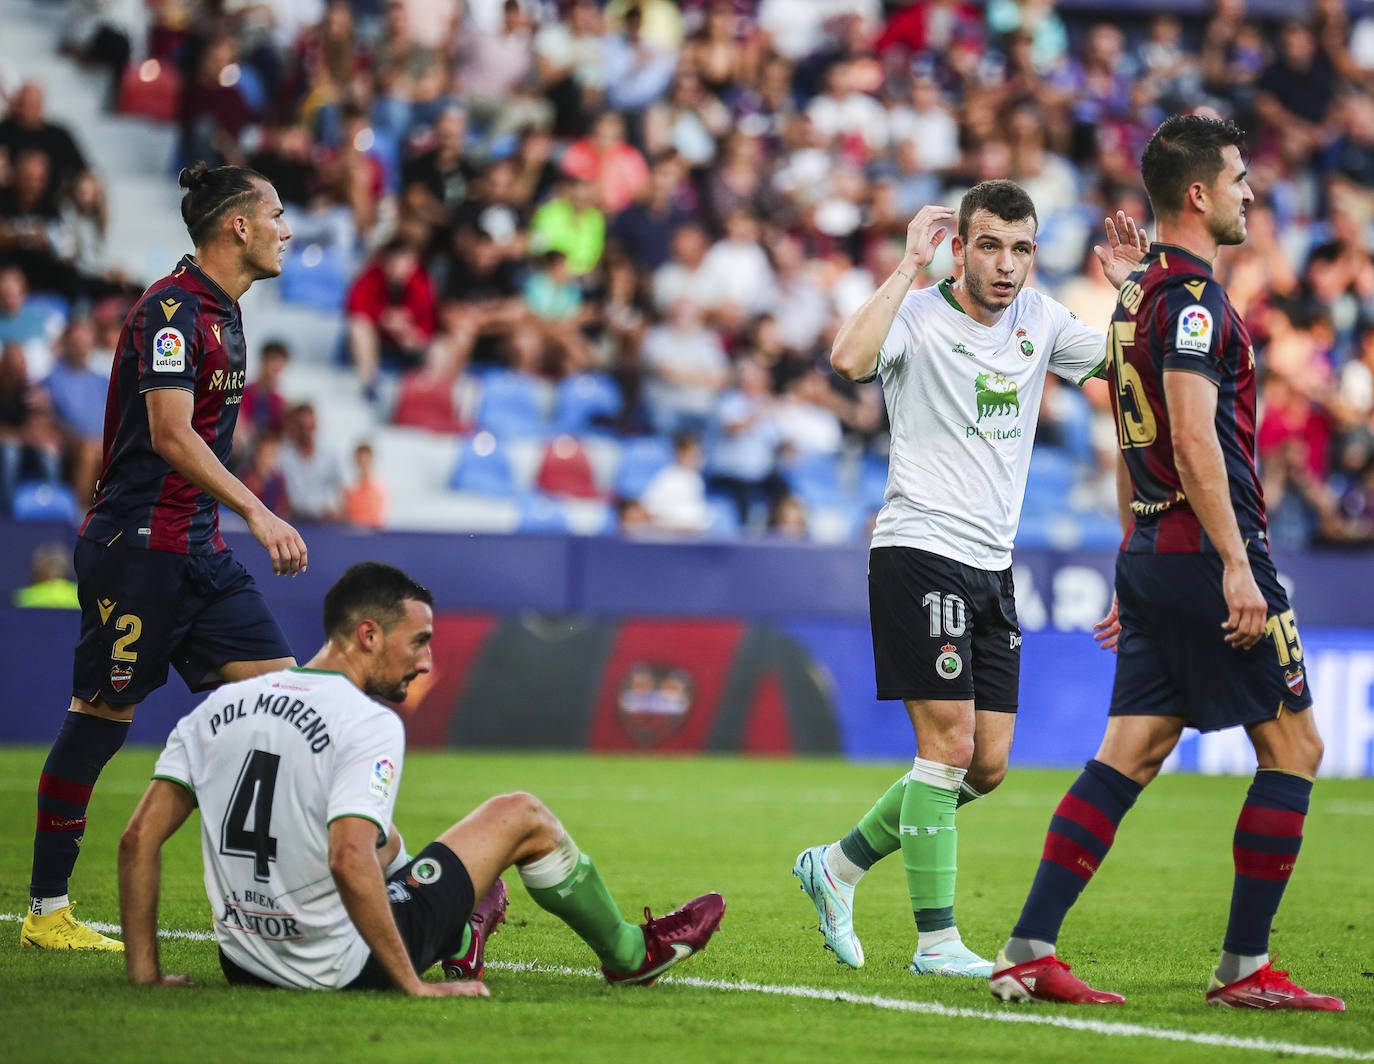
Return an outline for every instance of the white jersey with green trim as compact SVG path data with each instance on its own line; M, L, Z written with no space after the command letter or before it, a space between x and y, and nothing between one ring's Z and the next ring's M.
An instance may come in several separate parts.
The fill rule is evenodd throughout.
M154 776L187 786L200 808L205 887L213 910L215 935L224 953L239 967L277 985L311 989L343 988L361 972L370 950L348 915L329 869L329 823L351 815L375 822L381 839L389 832L404 756L404 727L396 714L363 694L341 673L289 669L222 686L177 724L157 762Z
M948 278L936 285L906 295L880 352L878 365L891 427L891 447L884 506L878 515L871 546L911 546L991 572L1009 567L1029 469L1036 424L1047 370L1080 385L1105 363L1105 334L1078 321L1063 305L1031 288L1023 288L993 327L979 324L958 305Z

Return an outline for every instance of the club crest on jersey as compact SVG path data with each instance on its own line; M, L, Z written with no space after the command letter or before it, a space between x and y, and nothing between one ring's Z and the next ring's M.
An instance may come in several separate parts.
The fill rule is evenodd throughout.
M1028 361L1034 357L1035 351L1033 344L1030 340L1025 329L1019 327L1016 331L1016 336L1019 342L1019 348L1021 356Z
M186 346L183 334L175 327L166 327L156 333L153 344L153 370L157 372L184 372L186 365Z
M372 774L368 786L369 793L376 797L384 799L390 799L392 795L392 785L396 776L396 766L388 759L383 758L374 763Z
M415 886L426 886L438 881L441 877L442 871L438 862L430 858L423 858L413 863L407 878L410 883Z
M1286 670L1284 675L1286 685L1292 694L1296 696L1301 696L1305 688L1305 672L1301 665L1292 669Z
M1206 353L1211 350L1214 325L1210 312L1199 303L1185 309L1179 318L1175 341L1175 350Z
M938 675L947 680L952 680L958 677L963 672L963 662L954 645L946 644L940 648L941 652L936 661L935 666Z
M110 667L110 680L111 686L115 692L122 692L132 680L133 675L132 668L118 665Z

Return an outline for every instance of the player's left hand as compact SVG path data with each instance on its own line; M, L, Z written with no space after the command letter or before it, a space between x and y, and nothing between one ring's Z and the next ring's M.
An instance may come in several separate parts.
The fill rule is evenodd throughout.
M1109 612L1104 618L1093 626L1093 638L1098 642L1101 649L1116 653L1122 627L1118 615L1118 600L1114 594Z
M1129 273L1142 261L1148 251L1149 241L1143 229L1138 227L1132 217L1119 210L1114 218L1109 216L1103 221L1109 246L1094 245L1094 252L1102 266L1105 275L1115 288L1120 289Z

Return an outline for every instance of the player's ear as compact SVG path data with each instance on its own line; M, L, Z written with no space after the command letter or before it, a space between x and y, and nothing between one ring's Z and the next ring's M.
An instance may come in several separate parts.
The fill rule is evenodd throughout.
M374 620L364 619L358 623L356 631L359 644L364 649L369 651L374 650L380 645L382 634L380 626Z

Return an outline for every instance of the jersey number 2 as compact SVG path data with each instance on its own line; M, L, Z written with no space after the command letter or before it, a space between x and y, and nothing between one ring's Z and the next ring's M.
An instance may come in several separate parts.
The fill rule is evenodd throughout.
M245 759L221 826L220 851L223 855L249 857L254 860L254 877L257 882L267 882L269 878L269 862L276 860L277 840L269 833L276 780L281 756L254 749Z

